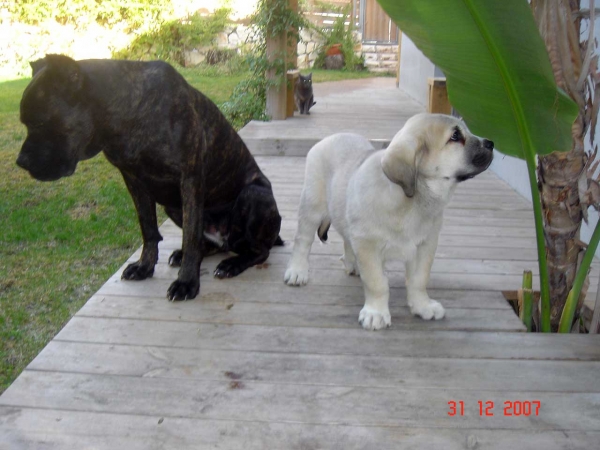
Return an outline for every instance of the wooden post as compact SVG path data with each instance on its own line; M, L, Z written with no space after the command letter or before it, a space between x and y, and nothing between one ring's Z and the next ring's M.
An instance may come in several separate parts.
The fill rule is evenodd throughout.
M296 106L294 96L294 87L297 80L299 76L299 70L287 70L287 85L286 108L286 117L293 117Z
M432 113L451 114L451 105L448 98L446 86L446 78L428 78L429 88L429 97L428 112Z
M297 68L297 52L298 40L296 36L299 30L290 30L289 34L287 37L287 69L293 69ZM288 0L288 7L292 12L298 13L298 0Z
M266 95L266 112L274 120L281 120L285 119L286 111L286 83L284 78L277 84L268 88ZM285 32L281 36L271 36L268 37L266 45L267 57L272 60L282 56L285 49ZM269 80L275 80L277 77L275 68L267 71L266 78Z
M287 61L286 92L286 118L293 117L296 107L294 97L294 91L295 83L298 78L299 72L297 69L298 61L298 52L297 48L298 44L297 34L298 30L290 29L287 39L287 53L286 57ZM293 12L298 13L298 0L288 0L288 6Z
M398 50L397 54L398 64L396 78L396 87L399 88L400 78L401 57L402 34L402 32L399 28L398 33Z
M271 32L267 31L267 37L266 46L267 58L272 61L278 58L283 58L285 62L283 69L283 75L277 85L268 88L266 95L266 113L274 120L284 120L286 116L287 84L287 79L286 75L287 69L287 62L289 58L289 53L287 39L287 31L274 36ZM266 76L268 80L275 80L277 77L275 69L267 70Z

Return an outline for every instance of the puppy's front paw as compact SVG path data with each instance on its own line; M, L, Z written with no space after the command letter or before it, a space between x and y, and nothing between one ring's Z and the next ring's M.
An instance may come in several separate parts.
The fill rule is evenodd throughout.
M168 289L167 293L167 297L169 301L175 301L188 300L192 299L196 297L199 291L199 280L184 281L177 279L171 285Z
M385 328L391 326L391 316L389 310L383 311L368 306L364 306L360 312L359 317L359 322L364 329L373 331Z
M150 266L143 264L139 261L131 264L125 268L122 274L121 278L125 280L143 280L147 278L152 277L154 272L154 266Z
M284 282L288 285L293 286L297 286L306 285L308 281L308 265L300 264L291 264L287 269L284 276Z
M429 320L433 319L437 320L442 319L445 315L445 310L443 306L437 301L429 299L429 300L418 303L414 305L409 305L412 314L418 316L419 316L425 320Z

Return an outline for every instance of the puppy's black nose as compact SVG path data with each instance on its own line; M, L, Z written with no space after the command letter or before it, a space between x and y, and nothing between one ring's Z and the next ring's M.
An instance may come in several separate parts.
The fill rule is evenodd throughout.
M492 141L485 139L483 141L484 148L488 149L489 150L493 150L494 146L494 145L493 141Z

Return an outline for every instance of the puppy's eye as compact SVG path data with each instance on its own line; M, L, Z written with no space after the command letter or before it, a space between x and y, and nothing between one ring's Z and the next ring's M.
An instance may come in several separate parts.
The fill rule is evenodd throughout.
M453 133L450 138L450 141L455 142L464 142L464 138L462 134L459 129L455 129L453 132Z

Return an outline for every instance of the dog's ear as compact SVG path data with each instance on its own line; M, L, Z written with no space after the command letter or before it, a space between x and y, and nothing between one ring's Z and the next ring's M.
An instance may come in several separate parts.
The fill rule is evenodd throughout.
M68 89L72 92L76 92L80 90L83 84L83 79L81 70L77 62L68 56L55 54L47 54L45 59L48 69L55 77L65 84Z
M397 140L393 140L385 151L381 161L381 165L384 173L390 181L401 186L406 196L411 197L415 196L418 172L418 165L421 155L424 150L424 144L414 137L404 136Z
M36 60L29 63L32 70L32 77L33 77L42 69L47 65L46 59L45 58L41 58L41 59Z

